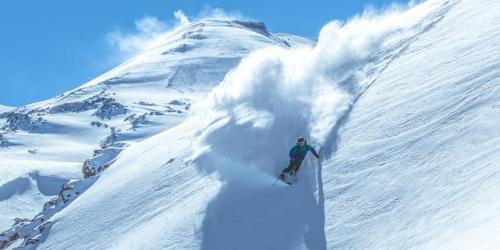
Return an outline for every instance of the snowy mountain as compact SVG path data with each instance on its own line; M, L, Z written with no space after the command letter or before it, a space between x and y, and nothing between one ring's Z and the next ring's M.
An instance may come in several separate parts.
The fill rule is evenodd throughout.
M496 229L500 224L498 195L500 175L498 160L500 80L500 2L489 0L431 0L404 11L393 10L377 15L368 13L344 24L333 22L324 26L315 45L299 37L269 34L262 23L212 20L194 23L163 39L163 43L96 79L59 97L2 115L5 145L0 152L2 166L17 166L7 176L1 190L3 202L20 206L23 197L37 197L29 192L40 190L40 201L56 194L33 219L17 219L12 227L0 235L2 246L47 249L389 249L495 248L499 246ZM272 185L281 169L286 166L288 150L300 135L321 152L320 161L307 156L298 176L299 182L291 186L280 183ZM55 182L64 182L62 190L41 191ZM82 163L87 179L77 179Z
M11 107L3 105L0 104L0 113L2 113L10 111L14 109L14 107Z
M240 21L212 20L206 19L180 28L172 33L166 34L156 46L77 89L64 93L57 97L21 108L0 114L0 169L0 229L10 228L15 218L31 218L40 211L44 204L60 193L62 185L71 179L81 179L83 171L87 177L101 172L110 165L124 148L176 125L183 121L191 111L192 104L203 98L245 55L256 49L268 46L279 46L287 48L302 46L312 46L313 42L299 37L281 34L277 35L270 34L263 23ZM15 219L17 224L23 220Z

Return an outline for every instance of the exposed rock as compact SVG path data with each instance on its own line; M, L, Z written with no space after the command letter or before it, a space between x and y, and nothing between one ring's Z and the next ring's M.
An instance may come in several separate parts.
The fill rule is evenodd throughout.
M108 125L107 124L95 121L94 121L90 123L92 124L90 125L95 126L100 128L105 127L103 128L108 128Z
M112 127L110 129L110 134L100 143L101 149L95 150L92 157L85 160L83 164L82 171L84 178L88 178L99 174L109 167L114 161L116 157L124 148L127 144L118 141L118 133L121 131Z
M100 142L100 144L101 148L105 148L110 146L114 144L115 140L116 142L118 138L118 132L120 132L120 130L118 129L113 128L115 127L110 127L110 134Z
M270 34L266 26L263 22L247 21L241 21L235 20L233 22L249 29L264 35L269 36Z
M192 50L195 49L195 46L189 45L184 43L179 46L169 50L162 53L162 55L168 54L179 53L184 53Z
M6 122L7 124L1 129L3 129L7 131L13 131L22 130L28 132L35 132L43 126L43 125L47 123L42 117L39 117L35 118L28 114L21 113L17 112L8 112L6 116L7 120Z
M179 100L173 100L171 101L167 104L174 105L186 105L186 103Z
M94 115L102 119L111 119L113 116L127 113L127 108L123 105L119 103L114 101L115 100L111 98L107 98L105 102L102 103L102 107L101 105L98 110L94 113Z
M116 147L110 147L94 151L94 156L84 161L82 171L85 179L96 175L100 173L109 167L114 161L116 157L123 149Z
M0 135L0 147L6 147L12 144L1 134Z
M164 115L164 113L157 111L152 111L148 114L151 116L159 116Z
M44 241L48 234L48 232L53 224L53 222L48 221L53 215L61 210L74 200L84 191L94 183L97 178L93 178L76 180L71 180L64 184L58 196L52 199L44 205L42 212L37 214L32 220L16 218L12 227L4 232L0 233L0 249L6 248L15 241L20 238L24 239L23 243L16 249L34 249L40 243Z
M150 123L147 119L146 116L149 115L145 113L145 114L138 116L137 114L133 114L125 118L124 121L128 121L131 123L132 127L132 129L136 129L139 125L145 124L149 124Z
M102 105L106 100L107 99L112 99L104 96L106 95L104 91L103 91L91 97L79 102L70 102L61 104L50 108L49 113L58 113L77 112L81 112L96 109Z
M182 39L186 39L201 40L206 39L206 35L203 34L203 30L202 28L198 28L200 29L192 30L187 32L182 35Z
M183 106L182 108L186 110L189 110L191 106L191 103L189 101L173 100L168 103L169 105L178 106ZM170 106L167 106L167 108L172 109ZM172 111L166 111L169 112L174 112Z
M102 119L109 119L113 116L127 113L127 110L125 106L115 101L115 99L101 96L103 94L100 94L87 99L80 102L74 102L66 103L52 107L49 111L51 113L81 112L96 109L98 110L93 114Z
M157 106L153 103L145 102L143 101L141 101L137 104L147 106Z

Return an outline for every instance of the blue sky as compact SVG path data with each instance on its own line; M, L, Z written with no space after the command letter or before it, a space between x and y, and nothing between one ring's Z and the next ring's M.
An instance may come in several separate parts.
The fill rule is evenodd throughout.
M130 33L135 31L135 22L147 16L156 17L167 24L173 24L173 13L180 9L190 18L198 17L202 12L219 7L229 13L238 13L247 17L265 22L271 32L285 32L315 38L324 24L331 20L344 20L363 11L366 6L380 8L394 2L407 2L388 0L309 0L305 1L283 0L257 0L251 1L217 0L208 1L200 0L150 0L146 1L116 0L99 1L95 0L78 1L74 0L18 0L0 2L0 29L1 33L0 46L0 104L18 106L46 99L76 87L94 78L117 65L122 58L117 58L116 49L108 42L110 33L117 32Z

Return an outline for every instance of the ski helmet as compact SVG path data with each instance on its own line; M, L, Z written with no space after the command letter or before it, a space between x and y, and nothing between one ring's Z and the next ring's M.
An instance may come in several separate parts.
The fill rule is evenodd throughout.
M298 143L303 142L305 143L306 142L304 138L303 137L299 137L297 140Z

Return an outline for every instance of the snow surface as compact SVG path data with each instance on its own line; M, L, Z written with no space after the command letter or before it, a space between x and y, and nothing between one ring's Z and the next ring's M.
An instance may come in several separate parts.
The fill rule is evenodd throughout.
M384 70L377 79L357 101L338 132L337 149L332 159L324 164L323 173L326 218L325 228L331 236L327 239L330 248L372 249L407 249L412 248L435 249L497 249L500 245L499 231L500 219L500 200L496 197L500 191L499 145L500 133L498 126L500 119L500 3L496 1L457 1L442 17L435 27L423 34Z
M2 105L0 103L0 113L7 112L12 110L16 108L8 106Z
M29 231L23 244L24 249L36 246L40 249L413 249L498 249L499 203L498 141L500 68L500 2L491 0L430 0L407 10L392 9L380 14L366 13L345 24L331 22L323 28L315 47L304 46L289 48L279 36L270 36L256 24L214 21L207 31L214 35L230 26L254 35L241 40L272 38L279 46L256 50L232 69L218 80L209 76L212 69L202 69L203 74L189 74L198 69L190 64L168 76L163 71L181 63L165 61L152 72L146 64L169 45L162 45L128 62L109 73L57 99L33 105L33 109L79 95L84 100L102 85L113 89L110 96L127 109L161 107L161 94L152 96L152 102L126 101L166 83L162 79L176 79L183 84L166 84L175 89L167 103L181 107L189 99L189 113L167 127L152 129L139 118L142 113L130 118L137 125L120 123L131 113L120 114L120 120L100 120L122 130L109 134L101 151L117 146L121 150L104 172L97 176L65 184L64 193L52 201L40 216L25 226L20 221L16 228ZM298 136L305 136L311 145L321 150L321 161L306 157L296 185L272 184L287 161L287 152ZM191 78L212 80L212 85L194 84L204 91L192 91ZM192 51L187 44L169 51L174 53ZM197 41L205 35L188 31L188 36ZM198 24L190 24L190 30L200 28ZM83 192L75 198L71 190ZM176 35L169 34L168 39L176 41ZM227 37L241 34L226 32Z
M14 110L6 108L7 113L0 114L0 191L2 199L0 199L0 229L6 229L11 226L14 218L30 218L39 212L44 203L50 200L54 194L46 194L38 189L40 179L33 179L35 175L66 181L81 178L83 165L94 174L102 171L113 162L116 155L129 145L159 133L180 123L188 116L194 103L206 96L210 89L221 81L229 70L239 63L240 59L255 49L273 45L285 47L300 46L311 46L313 42L293 36L281 35L277 36L257 30L248 23L208 19L186 25L175 32L167 34L159 44L101 76L82 86L54 98ZM29 185L16 185L8 183L32 183ZM50 183L55 184L54 188L60 189L61 183ZM8 188L14 185L20 188Z

